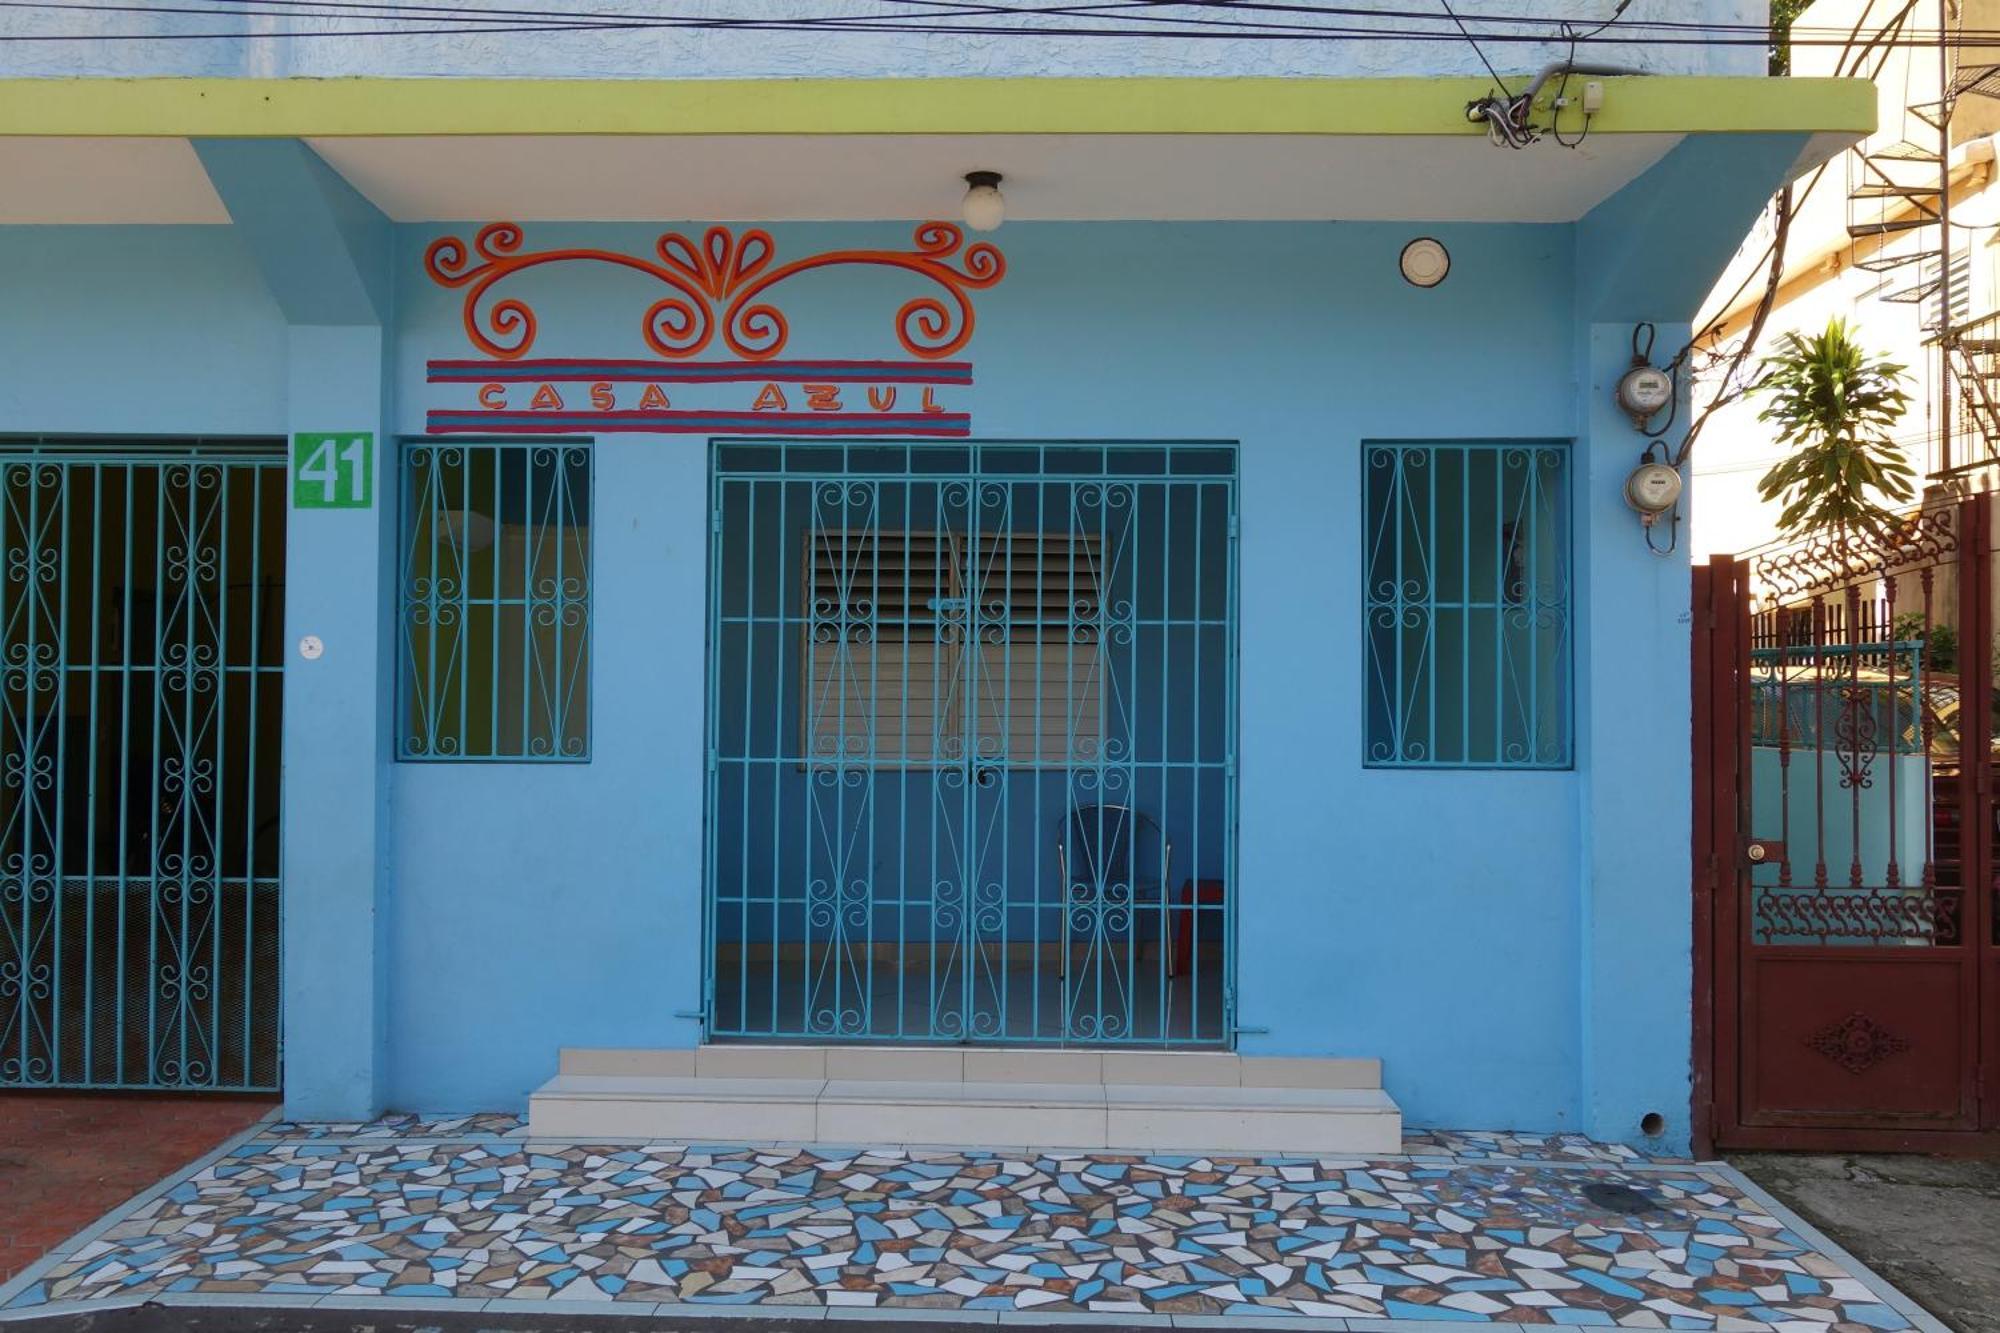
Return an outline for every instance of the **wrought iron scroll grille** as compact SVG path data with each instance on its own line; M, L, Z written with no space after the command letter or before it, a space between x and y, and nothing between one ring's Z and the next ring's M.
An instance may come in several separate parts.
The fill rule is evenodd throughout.
M286 469L279 445L102 445L0 441L0 1086L269 1090L279 1087L279 808Z
M589 715L591 446L584 443L466 443L406 445L403 456L402 709L398 751L404 760L579 761L589 758Z
M1961 515L1943 507L1920 515L1889 537L1827 536L1772 551L1751 562L1752 587L1764 589L1766 605L1750 619L1749 709L1753 831L1783 847L1782 855L1752 871L1748 896L1751 940L1760 945L1932 946L1957 942L1964 887L1959 876L1959 775L1966 717L1961 707L1961 658L1955 598Z
M716 447L711 565L708 1020L714 1038L1218 1046L1232 1039L1235 685L1234 449L1214 446L741 444Z
M1570 542L1568 533L1567 446L1549 443L1380 442L1364 446L1366 762L1371 766L1565 768L1571 764Z

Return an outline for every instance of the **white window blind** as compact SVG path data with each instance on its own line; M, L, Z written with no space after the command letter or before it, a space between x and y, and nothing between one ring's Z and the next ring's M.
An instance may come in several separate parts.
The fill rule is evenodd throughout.
M1102 541L1092 534L830 531L813 533L804 573L802 732L810 759L924 767L983 761L999 766L1056 766L1097 761L1102 740L1104 679L1101 628Z

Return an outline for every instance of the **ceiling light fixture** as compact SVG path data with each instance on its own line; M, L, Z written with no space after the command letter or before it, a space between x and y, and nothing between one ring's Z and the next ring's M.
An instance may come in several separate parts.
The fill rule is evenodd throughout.
M1005 201L999 187L1002 177L1000 173L988 170L974 170L964 176L968 186L962 205L962 215L966 225L976 232L991 232L1000 227L1005 218Z

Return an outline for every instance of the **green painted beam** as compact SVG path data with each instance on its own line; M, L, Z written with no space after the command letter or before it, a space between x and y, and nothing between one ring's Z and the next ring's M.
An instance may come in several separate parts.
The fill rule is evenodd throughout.
M301 137L532 135L1208 134L1405 136L1481 134L1463 115L1464 105L1492 90L1484 78L1130 78L697 80L279 79L0 79L0 136ZM1875 90L1863 79L1660 77L1608 78L1605 108L1592 125L1593 134L1809 132L1863 136L1876 128Z

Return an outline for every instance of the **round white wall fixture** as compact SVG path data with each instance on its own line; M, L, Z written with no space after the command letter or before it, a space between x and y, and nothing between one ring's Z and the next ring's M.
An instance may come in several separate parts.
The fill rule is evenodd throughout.
M1434 288L1444 281L1450 271L1450 256L1444 245L1433 238L1423 237L1412 241L1404 247L1400 259L1400 271L1407 281L1420 288Z
M322 641L317 635L306 635L301 638L298 645L299 654L304 659L310 661L320 659L325 649Z

